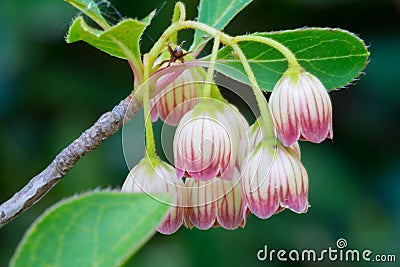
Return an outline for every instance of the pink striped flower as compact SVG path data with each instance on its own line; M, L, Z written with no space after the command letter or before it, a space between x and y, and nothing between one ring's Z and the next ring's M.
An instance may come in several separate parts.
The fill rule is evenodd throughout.
M326 138L332 139L333 135L332 122L332 110L330 98L324 86L316 77L309 73L302 71L299 78L298 82L294 83L290 75L283 75L274 88L269 101L269 107L274 119L278 136L283 145L290 146L300 139L304 139L316 143L320 143Z
M187 193L188 200L187 201L188 204L186 218L185 217L186 223L191 229L193 226L202 230L206 230L212 227L216 220L216 208L215 201L217 198L217 193L215 187L215 183L216 179L213 179L205 181L190 178L186 179Z
M247 126L247 122L239 112L229 104L223 103L214 99L206 99L197 107L186 114L180 122L175 133L173 144L175 166L178 178L185 176L201 180L209 180L215 177L221 177L225 179L232 179L238 148L242 133L244 133Z
M260 144L265 137L257 119L254 124L249 127L245 136L244 134L240 144L238 154L238 165L240 169L246 164L247 164L250 157L251 156L250 151L256 149L259 144ZM298 142L295 142L293 145L287 148L289 152L294 155L300 160L301 153L300 148Z
M204 80L198 68L184 70L181 74L180 72L170 73L161 77L157 83L157 87L164 86L163 84L167 84L167 86L159 91L151 100L151 117L153 121L156 121L159 116L165 123L172 125L177 125L183 116L185 114L192 109L198 102L198 91L202 85Z
M185 189L183 182L177 178L174 168L166 163L158 159L152 160L144 158L131 170L121 189L122 192L130 192L135 193L144 192L149 194L156 193L172 193L174 197L171 203L169 203L171 207L167 215L157 229L160 233L167 234L171 234L177 231L183 222L184 208L186 202Z
M287 208L297 213L303 213L307 211L308 207L308 178L307 173L300 161L295 149L278 146L276 153L270 151L261 143L254 149L250 149L250 157L247 163L243 165L241 171L244 194L246 195L247 205L252 213L261 218L268 218L283 209Z
M240 226L244 227L246 215L245 212L246 204L245 199L242 193L242 188L240 182L240 178L238 170L235 169L234 177L231 181L215 178L207 181L203 181L194 179L187 179L186 183L188 191L188 205L186 223L190 227L196 227L200 229L205 230L216 226L220 226L226 229L233 230Z

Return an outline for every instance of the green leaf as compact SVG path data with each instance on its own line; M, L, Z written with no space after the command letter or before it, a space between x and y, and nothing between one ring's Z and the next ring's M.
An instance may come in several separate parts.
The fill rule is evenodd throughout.
M133 19L127 19L123 20L109 29L103 31L95 29L87 25L83 18L79 17L75 19L70 27L66 41L70 43L82 40L95 47L113 56L129 60L133 65L137 71L137 73L141 73L142 66L140 49L139 44L140 39L146 27L150 24L151 20L155 13L154 11L141 21Z
M65 200L52 207L31 226L20 243L10 263L10 267L41 266L56 266L60 267L75 266L85 267L89 266L106 267L119 266L124 262L135 252L154 234L154 230L166 214L169 206L162 203L171 200L169 195L157 195L158 201L145 194L127 194L116 192L104 192L94 192Z
M253 0L200 0L199 11L197 22L201 22L213 27L218 30L222 30L236 15ZM201 30L196 30L195 33L193 43L190 50L196 51L198 49L207 42L211 38L203 38L204 34Z
M106 29L110 27L102 15L100 10L97 5L95 1L91 0L65 0L65 1L79 10L85 14L98 24L100 26L104 29Z
M268 37L280 42L287 47L294 53L300 64L303 68L317 77L321 80L327 90L337 89L347 85L355 79L365 67L368 61L369 53L363 41L352 33L339 29L317 28L302 29L286 31L266 33L259 33L254 35ZM242 42L240 46L248 60L259 84L262 89L267 91L271 91L276 83L287 68L287 61L278 51L264 44L252 42ZM217 69L232 78L244 83L249 84L247 77L243 78L244 71L239 61L232 53L230 48L226 47L219 51L218 58L218 62L224 64L217 64ZM230 68L241 71L239 76L234 72L230 71Z

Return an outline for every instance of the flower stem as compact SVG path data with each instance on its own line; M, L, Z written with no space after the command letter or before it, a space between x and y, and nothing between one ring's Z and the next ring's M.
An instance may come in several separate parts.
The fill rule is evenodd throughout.
M175 5L174 12L173 16L172 23L174 23L178 21L185 21L186 17L186 13L184 4L181 2L177 2Z
M229 45L232 41L231 37L217 30L212 27L202 23L194 21L177 21L177 22L169 26L164 32L152 48L149 53L149 64L152 66L157 57L165 47L167 42L170 40L171 35L175 34L177 31L185 29L198 29L203 31L207 33L212 36L217 36L215 35L220 34L221 43Z
M160 38L149 52L149 63L152 65L155 59L165 46L170 37L178 31L184 29L197 29L203 31L212 36L218 37L223 44L230 46L239 58L249 79L252 88L260 110L261 116L261 126L265 134L266 140L276 140L273 125L273 120L268 108L267 102L263 95L261 90L259 87L253 72L243 52L237 43L243 41L247 41L260 42L268 45L278 50L288 61L288 71L290 70L293 74L300 73L301 68L294 54L286 47L280 43L270 38L259 36L242 36L232 37L212 27L202 23L194 21L181 21L179 20L166 29ZM215 64L216 54L214 51L216 46L216 42L214 42L213 53L210 61ZM210 65L209 71L207 74L207 80L210 73L210 67L214 72L214 66ZM206 94L207 90L203 93Z
M260 42L268 45L279 51L285 57L288 62L289 69L295 72L299 72L301 68L294 54L286 47L277 41L273 40L273 39L261 36L254 36L246 35L242 36L232 37L206 24L194 21L187 21L179 20L173 24L168 27L164 32L160 38L154 45L149 54L149 63L153 64L155 59L165 46L167 41L169 40L172 35L176 34L177 31L184 29L197 29L203 31L212 36L220 35L221 43L230 46L234 43L245 41L249 41Z
M184 4L181 2L177 2L175 5L172 20L172 24L176 23L178 21L184 21L186 16L186 13ZM177 42L177 35L178 31L176 31L170 36L169 40L173 43L176 44Z
M203 91L203 97L205 98L209 98L211 94L211 86L214 74L215 66L216 61L219 47L220 43L220 38L219 34L218 34L214 36L214 41L211 56L210 62L210 66L208 68L205 84Z
M156 155L155 143L154 138L153 130L150 113L150 100L149 89L150 91L149 84L149 70L151 65L148 64L149 60L148 54L143 55L144 69L144 81L145 81L142 85L143 95L143 99L144 119L145 123L146 143L146 148L147 154L150 159L155 157Z
M253 72L243 52L237 44L233 43L232 42L231 46L234 52L239 58L248 77L260 111L261 117L261 126L265 136L265 140L275 140L274 128L274 124L270 112L268 108L267 101L263 95L261 90L259 87Z
M233 42L237 43L240 42L244 41L257 42L262 43L268 45L277 50L285 57L288 62L289 68L296 68L300 69L301 68L294 54L285 46L280 43L279 42L267 37L259 36L243 35L241 36L237 36L233 38Z

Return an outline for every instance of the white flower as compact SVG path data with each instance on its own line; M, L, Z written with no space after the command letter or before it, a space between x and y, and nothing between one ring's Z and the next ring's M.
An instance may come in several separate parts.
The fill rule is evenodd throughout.
M178 230L183 223L184 207L186 200L185 191L184 193L185 188L182 180L177 178L174 168L166 163L158 159L151 160L146 158L144 158L131 170L122 187L121 192L133 192L137 193L141 192L145 192L149 194L156 193L173 193L173 199L171 203L169 203L171 207L167 215L157 229L160 233L167 234L171 234Z
M292 76L284 74L275 86L271 95L269 102L269 107L274 119L278 136L283 145L290 146L300 139L304 139L316 143L320 143L326 138L333 138L332 119L332 108L329 96L324 86L316 77L309 73L302 71L296 85L292 80Z

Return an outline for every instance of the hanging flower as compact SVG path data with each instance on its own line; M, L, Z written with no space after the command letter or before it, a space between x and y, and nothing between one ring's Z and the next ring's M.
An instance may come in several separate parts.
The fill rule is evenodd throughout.
M238 165L240 169L242 166L248 162L250 155L250 151L256 148L261 143L265 136L259 123L257 119L248 129L246 134L243 137L240 143L238 154ZM300 148L298 142L296 142L288 148L288 151L297 156L299 160L301 155Z
M226 180L215 178L205 181L198 180L190 178L186 180L186 184L188 191L187 225L204 230L208 229L214 226L220 226L226 229L233 230L240 226L244 227L246 215L245 212L246 202L242 192L240 181L239 171L235 169L233 180Z
M197 68L192 68L183 71L183 72L170 73L160 78L157 83L157 87L161 87L167 84L165 88L160 89L158 93L152 98L150 103L151 107L151 115L152 121L156 121L159 116L165 123L172 125L177 125L183 116L185 114L192 109L198 104L198 92L203 83L202 73L203 69ZM170 79L171 81L166 81Z
M238 148L242 133L244 133L247 126L247 123L239 112L230 105L214 99L203 100L202 103L185 115L180 122L175 133L173 145L175 165L178 178L185 176L201 180L209 180L215 177L221 177L227 179L232 179Z
M309 73L302 71L297 82L295 84L290 74L284 74L275 86L271 95L269 103L269 107L274 119L278 136L283 145L287 146L291 146L299 139L304 139L316 143L320 143L326 138L333 138L332 119L332 108L329 96L324 86L316 77Z
M170 204L171 206L167 215L157 229L160 233L167 234L171 234L178 230L183 223L184 207L186 199L183 181L177 178L174 168L166 163L158 159L150 159L144 158L131 170L121 189L122 192L145 192L149 194L156 193L173 193L173 199Z
M247 205L251 212L257 216L264 219L269 217L285 208L287 208L297 213L303 213L307 211L308 205L308 178L307 173L293 149L278 145L275 151L268 148L263 142L254 149L250 149L250 156L247 164L243 165L241 170L243 186L247 201Z
M186 224L191 228L194 226L202 230L206 230L210 228L214 225L216 218L216 208L215 201L217 198L217 193L215 183L216 179L212 179L205 181L190 178L186 179L188 203L187 214L187 220Z

